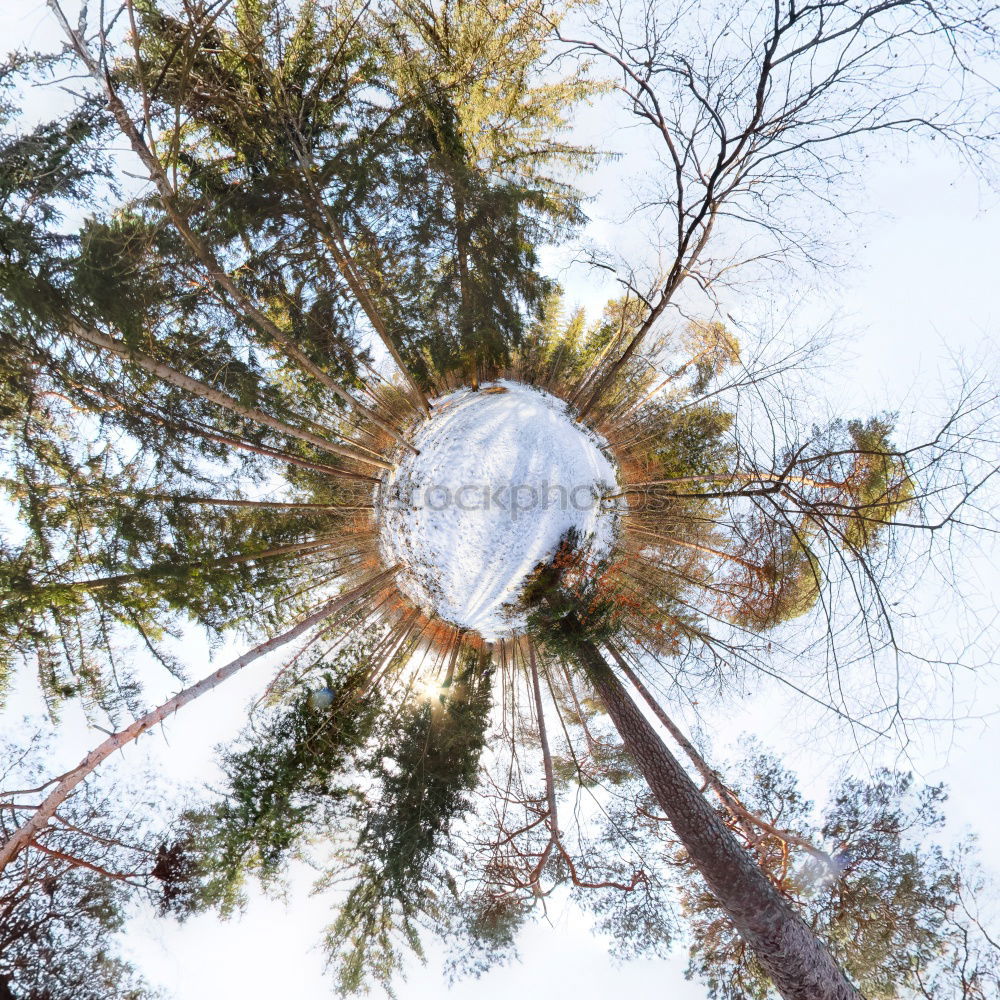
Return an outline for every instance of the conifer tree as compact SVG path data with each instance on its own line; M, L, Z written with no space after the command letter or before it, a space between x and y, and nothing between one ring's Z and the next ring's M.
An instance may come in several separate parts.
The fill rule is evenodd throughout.
M11 86L69 68L87 78L70 113L21 133L5 103L0 172L0 485L25 529L0 544L0 690L10 667L34 660L52 709L71 696L115 718L115 729L67 773L28 792L0 846L0 876L47 856L49 824L110 755L266 653L305 637L272 684L270 706L222 760L226 786L202 807L187 811L155 857L166 912L237 907L248 876L273 886L315 840L336 856L320 886L351 880L326 941L343 993L391 983L426 929L487 947L471 965L508 954L519 926L557 884L590 908L623 949L664 948L678 935L677 891L703 937L692 963L720 996L736 988L797 998L837 997L956 981L965 930L957 868L939 854L909 851L899 830L906 780L850 786L821 835L871 844L871 827L850 805L870 804L892 869L844 878L833 894L799 892L776 866L774 843L817 859L813 830L783 830L751 813L696 752L633 667L665 663L682 685L724 687L740 669L761 668L795 624L819 626L836 654L840 591L852 592L861 641L896 643L884 575L905 532L951 525L997 468L970 456L979 397L971 392L930 440L903 446L892 413L809 425L765 398L772 372L713 312L668 328L663 318L688 277L709 291L725 272L706 256L711 234L729 212L786 177L767 166L810 145L808 111L828 111L826 90L858 94L838 71L793 103L799 63L857 41L870 69L881 31L972 40L980 20L953 22L954 5L887 4L860 18L844 3L732 16L755 40L716 93L653 18L634 47L622 21L591 19L605 41L582 43L620 70L630 110L655 126L676 169L662 208L677 215L676 248L650 291L630 276L596 321L566 307L539 264L540 247L584 221L569 172L594 164L597 156L564 140L575 106L597 92L584 65L561 77L549 58L570 6L410 0L359 6L248 0L222 4L125 0L121 21L75 22L49 0L68 43L62 56L11 61L0 81ZM525 588L528 632L492 644L426 610L396 585L375 524L395 462L413 454L434 393L508 376L552 392L616 460L619 483L600 499L616 517L616 547L598 559L574 532ZM142 705L140 679L124 672L123 642L136 639L180 676L162 641L189 624L250 637L249 650L151 710ZM614 809L629 837L581 833L564 797L585 788L599 808L629 796L639 807ZM149 185L119 191L104 147L124 142ZM626 678L720 802L713 808L620 679ZM873 881L898 903L883 940L865 917ZM872 961L852 963L841 942L848 933L872 937ZM871 130L889 128L906 95L892 85ZM847 100L847 137L861 137L870 109ZM98 959L121 900L108 893L108 920L94 925ZM662 841L672 837L673 863L697 890L663 874ZM477 873L467 893L450 872L457 858ZM760 400L763 439L747 421L746 395ZM987 956L966 994L996 977ZM945 958L930 956L932 933L949 938ZM655 90L665 78L675 99L665 110ZM797 241L765 220L782 249ZM755 791L782 783L773 766ZM673 834L650 835L665 813Z

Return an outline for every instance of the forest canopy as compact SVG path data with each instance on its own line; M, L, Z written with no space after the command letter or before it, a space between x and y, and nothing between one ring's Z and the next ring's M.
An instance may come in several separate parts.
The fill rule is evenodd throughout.
M956 369L944 399L880 397L874 406L826 389L820 364L844 364L844 343L815 334L805 305L777 322L768 309L787 289L832 282L839 240L864 208L857 188L887 143L905 153L937 141L983 184L993 176L997 10L976 0L691 5L469 0L130 0L97 8L47 0L52 45L7 56L0 82L0 704L42 700L47 720L12 727L0 774L0 1000L158 996L120 945L137 911L162 921L234 920L263 893L281 894L307 871L331 915L321 942L336 992L398 991L413 960L444 952L450 975L481 975L516 956L521 931L565 903L620 957L678 955L712 1000L986 999L1000 991L1000 953L988 917L996 898L971 837L944 831L947 789L921 778L909 754L917 729L952 724L945 694L994 642L993 612L966 588L961 567L996 533L997 407L994 358ZM163 775L140 794L105 763L206 696L241 724L188 788ZM748 734L736 760L720 762L733 705L767 690L824 720L834 781L827 790ZM629 219L599 245L594 177L629 192ZM53 749L77 725L91 747L77 764L57 768ZM959 609L947 637L920 631L933 604ZM266 662L249 706L230 693Z

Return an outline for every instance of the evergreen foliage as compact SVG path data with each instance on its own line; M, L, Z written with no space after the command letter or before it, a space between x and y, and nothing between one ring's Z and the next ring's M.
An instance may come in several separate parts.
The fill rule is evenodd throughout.
M588 545L582 543L578 532L571 528L561 540L556 554L552 560L537 567L525 585L521 598L527 610L527 631L545 644L546 650L572 661L579 640L599 645L616 634L624 610L603 585L607 562L602 560L595 565L588 559Z
M1000 986L1000 958L976 916L976 896L984 887L972 857L973 843L966 840L949 853L930 839L943 823L944 788L918 785L911 774L880 769L868 780L849 778L840 783L818 821L799 791L795 777L772 756L756 747L739 769L744 783L736 788L746 807L817 847L815 853L765 833L755 848L761 863L815 931L822 936L866 998L889 1000L903 996L987 998ZM696 877L681 890L682 902L691 914L691 960L687 974L704 979L711 999L743 997L767 1000L777 994Z
M186 812L174 841L184 864L178 863L177 886L165 899L165 909L181 914L206 907L216 907L226 916L242 903L244 885L251 876L264 885L273 885L312 834L348 817L359 804L359 795L351 776L373 732L382 707L378 694L364 691L371 667L367 659L371 644L352 644L344 649L333 662L320 662L312 670L324 678L333 698L330 704L315 708L308 694L299 692L292 702L271 713L264 723L250 731L239 746L225 750L220 761L226 779L221 798L207 808Z
M459 887L445 852L448 835L471 807L470 795L477 787L490 705L489 677L465 674L456 681L441 705L428 702L404 704L370 764L375 787L367 816L351 852L354 863L354 881L326 938L327 948L336 969L338 990L343 996L366 990L372 982L391 992L393 980L400 973L405 947L422 956L419 928L422 922L440 930L449 924Z
M325 945L342 995L394 987L408 951L422 957L425 932L459 943L455 966L477 974L514 953L518 931L557 886L588 911L620 955L663 954L688 926L691 966L714 998L767 1000L775 989L643 788L634 754L613 735L595 693L605 648L626 675L630 656L667 664L679 686L721 685L800 625L831 624L837 589L855 592L866 641L888 614L877 574L905 520L918 526L950 444L925 446L924 466L894 444L895 414L802 427L783 396L759 439L742 392L768 380L731 329L715 318L660 321L681 281L694 275L727 191L692 213L677 190L677 263L640 295L633 274L595 320L568 305L541 265L543 249L586 221L573 177L601 158L569 141L573 114L603 89L584 60L563 74L551 39L579 5L448 0L341 5L308 0L235 0L231 3L133 1L128 38L67 27L75 54L10 58L0 69L0 512L18 526L0 538L0 699L15 666L33 664L51 711L77 697L92 716L140 715L143 678L131 666L136 645L180 677L168 640L197 625L214 641L234 630L258 638L308 618L341 589L362 599L316 635L323 649L221 755L222 787L180 817L170 838L134 827L157 850L119 843L79 793L79 829L61 815L0 872L0 1000L141 999L151 994L112 946L132 891L156 886L164 913L234 912L251 880L272 889L303 859L321 868L318 888L343 890ZM573 528L523 589L528 634L488 645L432 619L390 584L374 525L379 483L430 408L424 395L505 375L557 393L618 462L616 548L600 560ZM700 767L732 832L870 1000L913 994L979 1000L1000 988L996 948L974 915L968 845L951 855L923 840L940 823L943 794L890 771L843 783L820 822L777 760L754 754L738 794ZM92 78L60 117L22 128L14 100L19 87L84 66ZM125 141L153 184L134 192L105 150ZM631 110L670 129L644 107L661 41L650 37ZM128 872L105 870L92 844L143 856ZM697 191L710 181L690 149L675 175ZM757 182L736 154L720 159L733 190ZM428 659L446 676L437 696L413 694ZM18 844L11 818L37 807L0 800L0 834ZM48 848L72 832L79 857ZM530 711L519 699L531 664Z

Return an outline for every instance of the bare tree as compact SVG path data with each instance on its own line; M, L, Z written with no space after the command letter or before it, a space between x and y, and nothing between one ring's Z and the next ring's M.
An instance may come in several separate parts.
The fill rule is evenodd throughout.
M884 135L941 139L977 167L985 165L996 116L995 91L980 74L981 59L994 51L998 8L987 0L891 0L858 6L845 0L760 4L628 3L613 0L589 16L589 34L561 37L573 50L600 54L616 75L616 87L628 112L649 129L658 162L644 208L664 225L658 272L647 288L628 272L617 279L645 305L645 318L584 376L576 392L582 418L587 415L689 281L710 296L741 268L800 258L816 264L827 251L816 225L816 213L823 205L850 215L842 193L858 164ZM729 249L715 246L728 235Z

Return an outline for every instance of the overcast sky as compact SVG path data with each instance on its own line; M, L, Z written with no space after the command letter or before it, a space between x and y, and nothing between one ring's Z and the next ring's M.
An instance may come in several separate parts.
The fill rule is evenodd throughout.
M921 407L954 353L976 356L1000 330L997 299L1000 213L996 198L936 147L917 149L905 165L890 155L871 161L865 189L866 206L879 212L865 217L850 242L852 264L810 290L805 315L833 315L848 339L849 360L830 371L826 387L830 399L869 409ZM217 1000L221 996L326 998L330 993L316 945L328 911L322 900L311 899L304 881L285 903L255 900L242 920L220 925L210 916L181 927L144 918L128 931L126 946L152 982L182 1000ZM548 996L590 1000L618 995L696 998L704 991L682 979L683 960L614 965L578 915L555 904L550 925L532 924L523 937L521 963L453 988L454 1000ZM715 707L706 717L718 757L735 754L741 734L752 732L771 748L793 758L809 796L819 798L844 762L831 749L833 724L770 684L744 700ZM922 731L907 758L924 780L949 782L951 835L970 828L984 833L983 859L1000 872L1000 841L992 835L1000 813L996 781L984 781L984 762L1000 760L1000 727L971 722L961 727ZM187 708L160 732L129 748L120 766L132 773L149 766L182 786L212 779L211 748L235 734L249 702L270 678L268 664L258 663L217 691ZM601 241L632 240L632 232L615 217L623 202L623 178L642 164L626 162L593 178L592 235ZM33 0L0 0L0 45L44 47L55 37L48 10ZM986 671L977 678L958 678L958 693L985 717L1000 707L1000 680ZM559 273L571 300L595 308L612 289L578 269ZM443 977L433 954L427 968L415 968L399 992L405 1000L440 997ZM53 767L76 760L96 738L69 712ZM21 678L1 726L13 726L23 712L40 710L30 678ZM981 593L1000 592L1000 582L985 551L966 555L981 575ZM194 638L185 650L192 679L208 672L205 646ZM156 674L147 691L150 705L171 692L169 680ZM606 123L594 117L584 127L607 138ZM612 135L609 142L629 146L630 138ZM217 663L235 651L228 647L216 656ZM897 749L886 746L882 754L892 759ZM792 290L774 289L778 299ZM740 316L739 299L729 303Z

